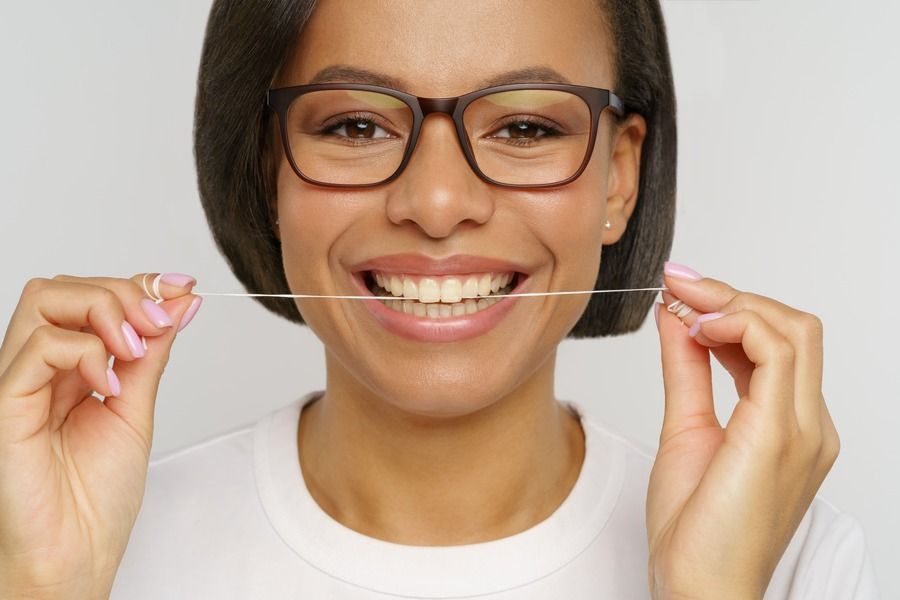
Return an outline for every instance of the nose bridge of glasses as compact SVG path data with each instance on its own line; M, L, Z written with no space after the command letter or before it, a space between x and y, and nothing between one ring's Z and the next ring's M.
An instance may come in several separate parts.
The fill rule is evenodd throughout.
M422 113L422 130L428 116L432 114L445 115L448 121L452 123L454 130L456 129L456 125L454 121L453 116L460 98L422 98L418 98ZM462 143L461 139L456 141ZM415 143L418 145L418 138Z
M458 102L459 98L419 98L419 103L423 113L423 117L433 113L443 113L452 116Z

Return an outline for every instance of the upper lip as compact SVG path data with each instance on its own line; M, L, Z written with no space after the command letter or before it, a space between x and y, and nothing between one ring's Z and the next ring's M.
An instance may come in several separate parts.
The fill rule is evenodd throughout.
M376 270L380 272L415 275L446 275L491 272L516 272L527 274L531 271L525 266L508 260L481 256L461 254L454 255L443 258L435 258L416 253L398 253L371 258L351 266L351 271L355 272Z

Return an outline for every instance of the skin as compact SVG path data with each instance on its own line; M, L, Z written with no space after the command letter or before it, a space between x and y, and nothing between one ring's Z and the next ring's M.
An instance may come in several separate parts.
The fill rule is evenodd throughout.
M326 346L327 393L301 414L297 440L306 482L317 502L340 522L369 535L405 544L446 545L484 541L520 532L549 516L570 491L584 458L581 426L553 398L555 347L581 314L587 298L553 297L520 301L499 327L470 342L427 346L384 334L354 302L299 302L304 317ZM816 316L707 276L691 282L665 275L665 303L679 299L694 309L682 319L662 309L658 320L666 411L646 499L649 589L653 598L761 598L779 559L838 454L840 443L822 394L822 324ZM128 278L59 276L28 281L0 345L0 589L13 598L107 598L142 500L152 437L156 392L178 329L157 325L141 310L143 272ZM278 212L286 273L292 290L331 294L351 290L345 265L382 253L415 250L439 256L463 252L510 258L533 267L535 290L581 289L594 283L604 244L616 243L636 203L640 148L647 126L637 115L613 132L606 115L591 164L579 180L554 190L528 191L490 187L469 171L446 117L429 118L408 171L392 184L366 190L338 191L306 185L282 162L278 175ZM321 1L282 76L285 82L301 83L329 61L351 63L365 56L366 66L410 79L408 91L425 96L457 95L473 89L473 80L529 64L548 64L576 83L608 88L612 80L605 41L591 4L573 0L561 11L556 3L471 2L458 5L453 37L443 23L445 3L370 0L365 20L341 2ZM713 406L710 352L731 373L739 400L726 426L720 424ZM189 289L162 284L160 306L178 324L194 297ZM133 357L120 327L124 319L147 341L145 356ZM701 323L696 338L687 334L700 313L722 313L722 317ZM113 356L121 390L116 393L107 380L107 360Z
M496 539L527 529L550 515L570 492L583 462L584 442L580 424L554 397L556 346L582 314L589 297L534 298L523 301L493 330L472 340L447 344L425 344L386 334L359 302L297 301L301 315L325 345L327 372L326 394L302 413L298 437L304 476L315 500L337 520L362 533L398 543L421 545L456 545ZM617 242L635 205L641 145L647 126L636 114L617 132L610 112L605 111L590 166L578 180L556 189L516 190L484 183L466 164L449 116L427 117L411 161L400 178L383 186L348 191L309 184L297 177L282 154L277 183L277 212L285 272L292 290L316 290L320 293L353 293L348 266L363 259L387 253L417 251L436 257L460 253L506 258L532 267L533 290L590 289L596 280L603 245ZM305 84L321 69L333 64L356 65L408 80L407 93L435 97L458 95L477 89L479 80L528 65L550 65L574 83L611 89L614 77L600 14L588 0L561 11L551 2L528 3L520 9L507 3L470 1L453 10L454 28L446 28L446 4L396 1L369 2L364 19L353 3L324 1L317 5L278 81L278 86ZM484 53L484 40L491 40L492 53Z

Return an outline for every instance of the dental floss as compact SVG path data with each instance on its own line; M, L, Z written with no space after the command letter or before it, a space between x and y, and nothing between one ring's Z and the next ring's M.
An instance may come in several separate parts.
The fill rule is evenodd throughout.
M295 294L275 294L241 293L201 292L191 290L191 293L200 296L227 296L250 297L276 297L309 298L336 299L357 299L364 300L379 299L390 300L403 299L402 296L339 295ZM516 297L526 297L583 294L643 291L668 291L667 287L659 288L637 288L609 290L565 291L500 294L493 294L488 297L495 298L511 296Z

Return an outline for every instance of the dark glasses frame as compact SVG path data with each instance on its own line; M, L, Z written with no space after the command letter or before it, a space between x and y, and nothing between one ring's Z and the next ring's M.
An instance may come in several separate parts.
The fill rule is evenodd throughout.
M277 115L284 151L295 173L306 182L322 186L346 188L367 188L385 184L397 178L404 170L412 155L425 117L433 113L442 113L451 117L455 124L458 139L470 168L483 180L494 185L517 188L540 188L564 185L579 177L589 162L594 147L601 113L609 106L621 118L626 114L623 100L612 91L607 89L576 85L542 83L516 83L484 88L457 97L437 98L419 97L394 89L375 85L351 83L330 83L303 85L269 89L266 96L266 105ZM499 182L485 175L478 166L463 124L463 113L470 103L484 96L495 93L524 89L537 89L567 91L579 97L589 106L591 125L590 137L586 153L578 170L569 178L557 182L538 184L510 184ZM361 90L386 94L402 101L412 110L413 124L410 139L406 146L401 163L391 175L380 181L367 184L337 184L313 180L302 173L294 160L288 139L287 124L287 112L292 102L298 97L309 92L336 89Z

